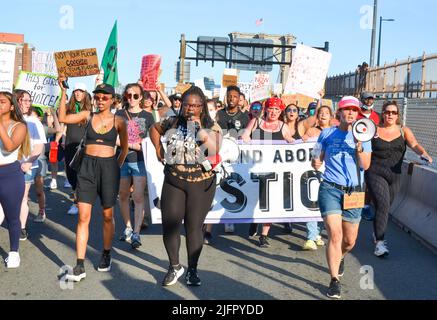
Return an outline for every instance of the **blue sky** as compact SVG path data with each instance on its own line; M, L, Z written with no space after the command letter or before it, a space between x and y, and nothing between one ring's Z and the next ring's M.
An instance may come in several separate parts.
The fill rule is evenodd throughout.
M175 64L179 57L179 42L181 33L185 33L188 40L196 40L198 36L226 36L231 32L239 32L277 34L291 34L297 37L297 42L312 46L323 46L325 41L330 41L330 51L333 55L329 75L351 71L364 61L369 62L371 30L362 27L365 17L365 6L373 6L373 0L279 0L275 1L241 0L200 1L196 0L174 1L167 0L153 1L128 0L124 1L44 0L35 1L13 0L3 13L0 25L0 32L25 33L25 41L31 43L40 51L57 51L95 47L101 60L114 21L118 19L118 64L120 81L124 84L136 81L139 75L141 56L148 54L161 54L163 72L160 80L168 86L175 86ZM429 53L437 52L437 44L435 40L437 0L379 0L378 14L397 21L383 23L383 43L381 51L381 62L419 56L425 51ZM206 76L213 76L219 83L225 63L216 63L214 69L210 63L199 62L198 68L191 62L191 81ZM59 22L65 15L59 11L63 5L69 5L73 10L74 24L73 29L62 29ZM251 81L254 72L241 72L240 81ZM91 86L92 77L71 80L71 82L82 80ZM278 72L276 67L271 74L271 79L277 80ZM256 27L255 20L263 18L263 25Z

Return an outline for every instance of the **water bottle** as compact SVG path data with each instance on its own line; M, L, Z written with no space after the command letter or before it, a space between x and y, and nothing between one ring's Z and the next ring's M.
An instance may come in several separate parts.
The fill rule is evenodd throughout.
M54 141L50 142L49 160L50 163L57 163L58 161L58 142Z

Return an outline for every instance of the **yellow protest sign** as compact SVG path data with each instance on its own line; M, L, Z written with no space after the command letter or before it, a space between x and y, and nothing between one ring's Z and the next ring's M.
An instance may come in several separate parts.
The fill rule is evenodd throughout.
M58 70L58 74L63 76L70 77L79 77L93 75L100 73L97 52L95 48L91 48L89 49L83 49L67 51L57 52L54 53L56 64Z

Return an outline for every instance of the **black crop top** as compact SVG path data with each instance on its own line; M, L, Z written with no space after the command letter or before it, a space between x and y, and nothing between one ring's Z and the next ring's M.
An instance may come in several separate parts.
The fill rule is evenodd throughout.
M108 132L101 134L96 132L93 127L92 124L92 118L91 116L90 122L87 128L86 137L86 141L85 145L103 145L113 147L115 147L118 134L118 133L115 127L115 115L114 118L113 127Z

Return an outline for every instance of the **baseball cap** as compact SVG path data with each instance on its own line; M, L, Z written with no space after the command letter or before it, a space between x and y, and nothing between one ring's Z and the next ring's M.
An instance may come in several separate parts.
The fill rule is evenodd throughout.
M81 82L76 82L78 83L75 83L73 90L73 92L77 90L86 91L87 91L87 87L86 84L85 84Z
M111 94L113 96L115 95L115 91L113 86L106 84L101 84L97 86L93 92L94 93L98 93Z
M361 100L369 99L370 98L375 99L375 97L372 93L368 92L363 92L361 95Z
M362 110L360 108L360 104L359 100L355 97L351 96L345 96L339 101L338 105L338 109L340 109L348 107L355 107L358 111Z
M317 107L317 103L316 102L312 102L308 105L308 109L316 109Z
M172 100L181 100L181 94L179 93L177 93L170 96L171 101Z
M281 99L276 97L271 98L267 99L266 104L266 108L274 107L278 107L279 109L284 110L285 108L285 106Z

